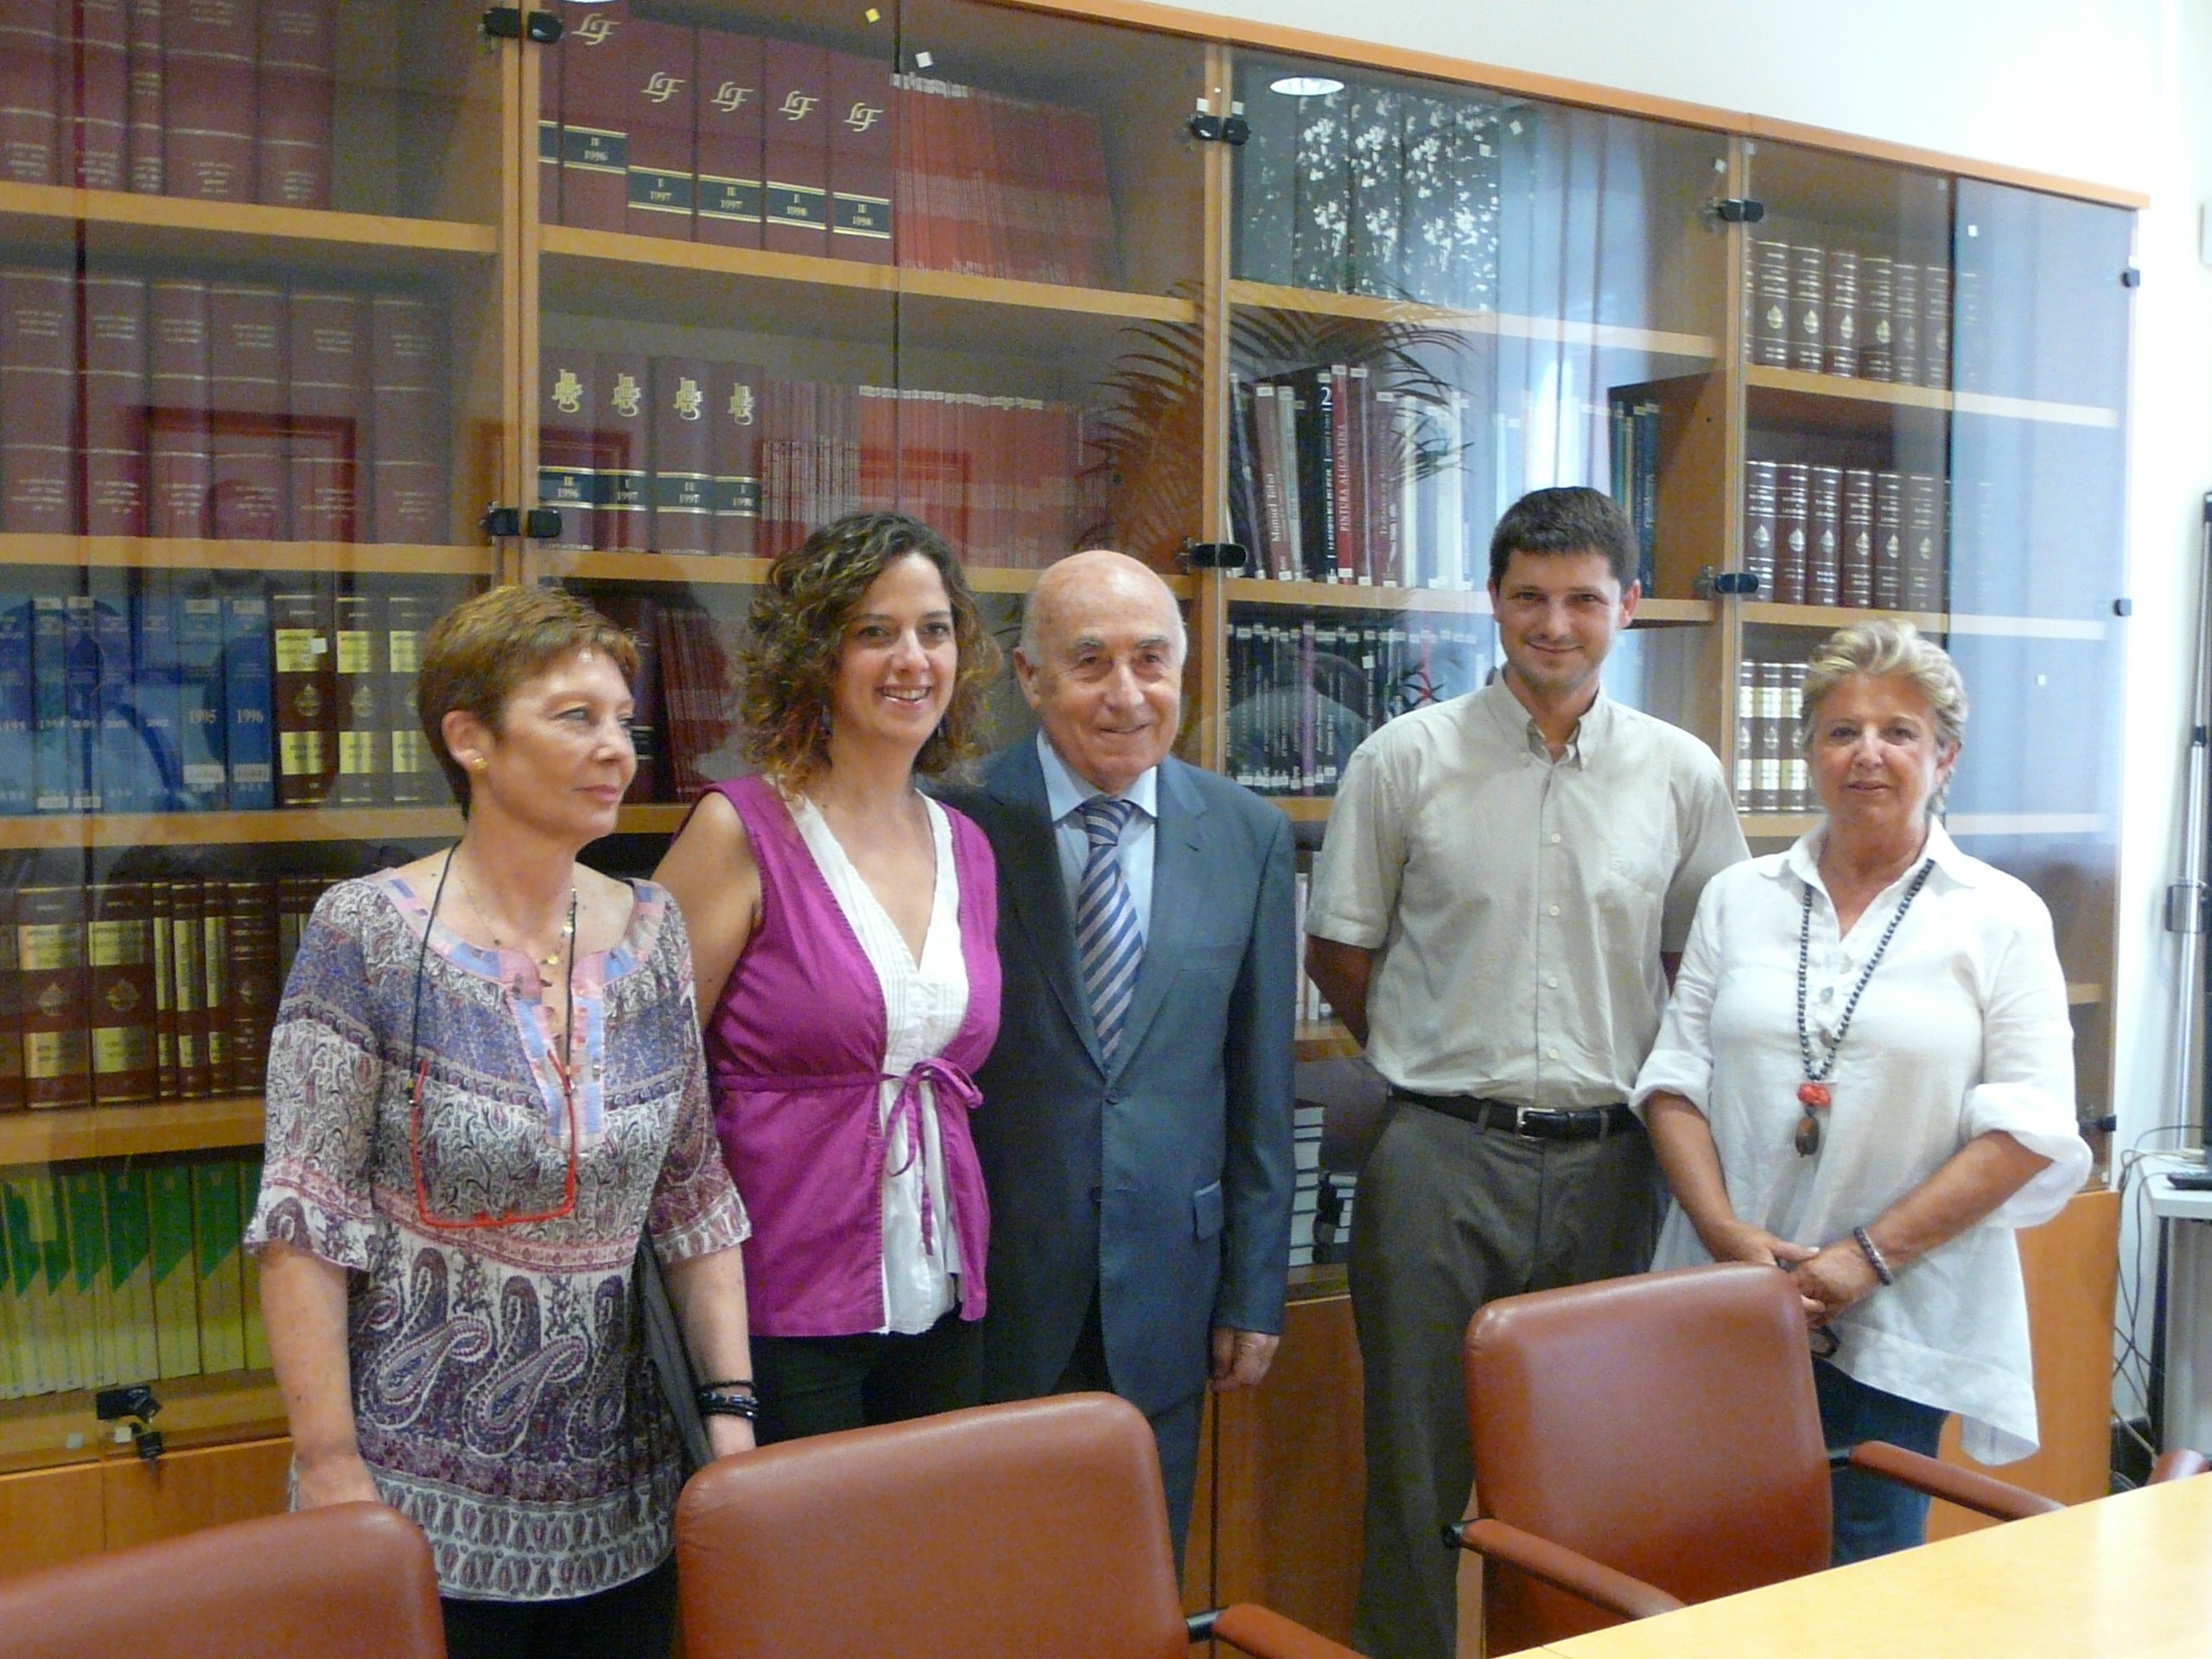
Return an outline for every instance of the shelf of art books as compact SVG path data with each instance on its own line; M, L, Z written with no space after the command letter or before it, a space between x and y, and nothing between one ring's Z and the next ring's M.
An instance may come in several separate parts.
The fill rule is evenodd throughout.
M0 1167L260 1146L263 1138L264 1103L260 1094L213 1098L0 1112Z

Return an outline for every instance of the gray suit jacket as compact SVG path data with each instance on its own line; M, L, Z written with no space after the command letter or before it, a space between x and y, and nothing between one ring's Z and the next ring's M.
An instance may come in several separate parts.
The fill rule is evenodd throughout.
M991 1398L1024 1398L1051 1391L1071 1356L1096 1285L1108 1362L1117 1391L1149 1413L1163 1410L1204 1387L1211 1325L1271 1332L1281 1330L1294 1181L1292 1129L1295 958L1293 842L1285 817L1238 785L1171 759L1160 765L1154 871L1147 947L1115 1065L1103 1065L1079 969L1035 743L1026 739L984 761L978 783L942 791L989 836L998 864L1002 1003L998 1043L978 1078L984 1100L971 1121L991 1204L991 1309L983 1325Z

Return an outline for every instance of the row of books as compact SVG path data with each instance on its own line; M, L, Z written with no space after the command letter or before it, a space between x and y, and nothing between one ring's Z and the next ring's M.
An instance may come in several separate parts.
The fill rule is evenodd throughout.
M1236 92L1251 132L1237 152L1234 272L1257 283L1402 299L1466 310L1492 309L1497 303L1500 188L1500 111L1479 97L1357 81L1325 93L1294 96L1272 90L1282 69L1249 60L1240 65Z
M10 0L0 10L0 111L4 111L6 139L0 146L0 178L20 182L315 208L330 205L335 0Z
M1745 463L1745 569L1759 580L1758 597L1782 603L1935 612L1945 608L1947 485L1940 475L1753 460Z
M413 690L422 637L435 617L436 601L424 594L337 593L308 577L282 577L221 590L192 577L149 570L126 595L0 592L0 814L249 810L331 803L429 804L448 795L416 718Z
M1091 110L1037 102L893 70L888 62L811 44L634 16L628 0L560 5L566 29L557 49L543 58L539 132L540 218L572 226L1019 279L1100 287L1116 280L1115 233L1101 124Z
M262 1162L258 1154L137 1161L118 1160L0 1171L0 1400L270 1367L270 1361L260 1313L258 1259L240 1248L243 1231L257 1202Z
M1265 795L1332 795L1352 750L1386 721L1411 709L1459 696L1484 684L1492 664L1492 630L1483 619L1458 616L1271 615L1238 611L1231 619L1227 665L1229 704L1226 768L1232 779Z
M593 594L595 607L631 635L638 652L639 670L632 686L632 736L638 767L626 799L636 803L696 801L710 784L739 771L734 757L719 755L737 725L730 664L734 641L702 606L684 601L667 601L627 588Z
M1611 495L1622 508L1636 538L1639 558L1639 582L1643 595L1656 592L1656 544L1659 505L1663 410L1658 400L1633 388L1616 388L1607 397Z
M421 296L121 271L79 274L65 267L13 266L0 270L0 532L426 543L448 540L446 427L448 363L441 307Z
M1300 1099L1293 1104L1294 1173L1290 1263L1294 1268L1343 1262L1348 1254L1350 1209L1357 1173L1322 1168L1327 1113L1323 1103ZM1301 853L1295 878L1294 938L1302 959L1311 882L1311 854ZM1333 1014L1300 965L1298 1020L1309 1024L1331 1020Z
M1311 870L1302 865L1294 876L1295 927L1294 935L1300 960L1297 1020L1303 1024L1319 1024L1334 1019L1333 1009L1303 969L1303 956L1306 935L1305 922L1310 893Z
M259 1091L284 973L326 879L309 875L233 877L149 872L91 882L25 879L0 886L0 1110L228 1097Z
M1943 388L1950 385L1953 303L1951 272L1948 267L1811 245L1754 238L1745 264L1746 346L1753 364L1876 381Z
M1465 590L1485 578L1466 535L1462 450L1465 403L1462 393L1446 387L1432 396L1381 386L1368 365L1339 363L1254 379L1236 378L1229 461L1232 532L1249 552L1250 574L1269 578Z
M1090 418L1080 407L1031 398L766 378L758 365L548 346L541 361L539 499L562 511L561 548L772 556L799 543L812 529L852 511L898 509L924 519L976 563L1034 568L1073 550Z
M1738 664L1737 690L1737 738L1734 780L1738 810L1749 813L1802 813L1820 810L1810 786L1808 764L1796 742L1797 718L1808 667L1803 663L1748 660Z

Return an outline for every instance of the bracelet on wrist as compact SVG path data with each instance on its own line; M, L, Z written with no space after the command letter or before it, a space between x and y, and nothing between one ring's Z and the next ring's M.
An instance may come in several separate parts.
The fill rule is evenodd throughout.
M1894 1272L1864 1226L1853 1228L1852 1236L1881 1285L1885 1287L1892 1286L1896 1281Z
M701 1382L695 1388L695 1394L702 1395L710 1393L741 1393L749 1395L757 1395L756 1385L750 1377Z
M752 1421L757 1421L760 1408L759 1401L750 1394L724 1393L702 1389L697 1395L696 1403L701 1416L732 1416Z

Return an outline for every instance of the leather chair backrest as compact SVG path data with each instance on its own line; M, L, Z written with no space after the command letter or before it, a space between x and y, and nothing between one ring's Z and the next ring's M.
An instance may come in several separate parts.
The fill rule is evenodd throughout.
M153 1544L92 1556L0 1581L0 1659L240 1659L243 1656L282 1655L286 1659L443 1659L445 1646L430 1551L420 1529L396 1510L381 1504L354 1503L215 1527Z
M1480 1309L1467 1332L1465 1358L1478 1510L1694 1602L1819 1570L1827 1564L1831 1516L1828 1478L1803 1318L1791 1279L1773 1268L1733 1264L1639 1275L1499 1300ZM1491 1652L1510 1652L1618 1622L1609 1615L1494 1562L1485 1562L1485 1635Z
M1142 1414L1111 1395L1068 1395L815 1437L715 1462L691 1478L677 1508L677 1550L684 1649L688 1659L1183 1659L1186 1647L1154 1443Z

